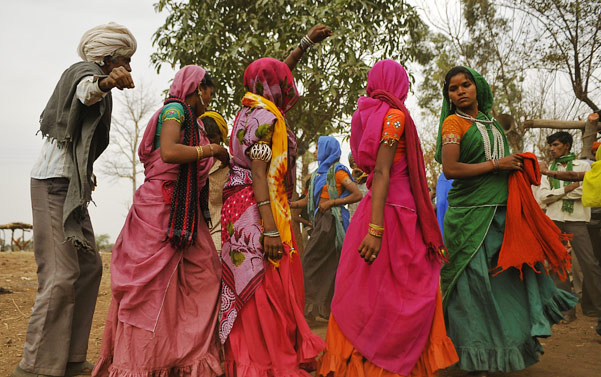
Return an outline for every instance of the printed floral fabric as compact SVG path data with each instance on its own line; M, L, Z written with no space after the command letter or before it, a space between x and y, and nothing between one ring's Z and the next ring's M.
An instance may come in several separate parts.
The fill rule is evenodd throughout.
M221 303L220 338L221 342L225 342L242 307L250 298L264 277L264 257L262 243L262 228L257 206L254 197L252 186L249 185L231 195L223 204L221 213L222 225L222 251L223 279Z
M272 145L272 158L268 172L268 185L272 212L286 253L294 252L290 223L291 219L288 201L290 185L286 183L294 176L294 161L296 145L294 136L286 130L286 126L283 116L275 105L263 97L247 92L242 102L244 107L239 113L234 123L230 139L231 167L230 174L224 188L224 201L222 209L222 252L223 280L221 306L220 339L225 342L242 307L251 297L263 279L265 266L262 242L262 226L252 187L251 161L247 153L252 145L260 141ZM288 155L292 155L292 165L288 165ZM274 267L278 267L278 262L270 261Z

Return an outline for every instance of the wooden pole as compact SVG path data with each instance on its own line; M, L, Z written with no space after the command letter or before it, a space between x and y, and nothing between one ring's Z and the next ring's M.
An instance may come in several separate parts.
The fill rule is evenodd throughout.
M538 128L561 129L579 129L584 130L585 126L587 122L583 121L570 121L552 120L548 120L535 119L531 120L526 120L524 123L524 128Z
M601 132L601 125L599 122L599 114L595 113L591 113L588 117L587 121L573 121L551 120L543 120L539 119L527 120L524 123L524 128L544 128L560 130L578 129L582 131L582 150L580 154L580 158L594 159L591 153L592 144L596 139L597 132Z
M588 117L585 125L584 132L582 136L582 151L579 158L587 158L594 161L594 157L591 151L593 143L596 139L597 132L599 128L599 113L591 113Z

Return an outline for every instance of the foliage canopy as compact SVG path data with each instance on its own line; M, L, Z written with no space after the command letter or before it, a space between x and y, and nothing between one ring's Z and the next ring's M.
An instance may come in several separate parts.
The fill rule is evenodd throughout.
M412 61L425 62L429 57L424 50L423 42L428 31L414 8L402 0L298 0L294 1L274 0L241 1L193 0L188 1L160 0L155 5L156 10L167 14L165 22L156 32L153 41L157 49L151 59L158 71L162 64L178 65L197 64L207 69L215 79L218 89L212 103L213 107L231 120L238 109L244 90L242 83L244 68L254 60L266 56L284 59L290 50L297 45L301 37L315 24L326 24L333 32L333 36L307 52L293 73L302 96L297 105L286 115L299 140L299 155L303 154L319 135L348 132L348 119L356 107L356 99L363 93L369 68L377 60L383 58L395 59L403 64Z

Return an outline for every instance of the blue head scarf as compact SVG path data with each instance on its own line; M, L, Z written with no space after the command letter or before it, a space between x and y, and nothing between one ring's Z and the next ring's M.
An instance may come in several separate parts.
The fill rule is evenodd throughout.
M337 139L331 136L322 136L318 138L317 156L317 160L319 164L316 174L314 185L313 196L315 207L317 207L322 190L326 182L327 173L332 164L337 163L341 156L341 148ZM337 164L336 169L335 167L336 172L341 169L350 174L349 170L343 164ZM350 193L344 192L341 197L346 196Z
M327 175L328 171L333 164L335 164L335 172L342 170L346 171L349 176L352 179L350 172L347 167L339 163L338 162L341 156L341 149L340 144L337 139L331 136L322 136L318 138L317 159L319 165L315 175L312 194L314 207L316 211L323 187L327 184ZM345 229L348 225L348 217L346 208L341 208L343 222ZM342 198L347 196L351 193L344 189L342 194L338 197Z

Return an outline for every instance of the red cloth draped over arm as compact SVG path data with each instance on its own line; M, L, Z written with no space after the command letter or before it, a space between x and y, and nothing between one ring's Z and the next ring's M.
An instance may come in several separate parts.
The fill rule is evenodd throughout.
M542 210L534 198L531 189L531 184L540 185L541 174L536 157L533 153L521 153L524 165L523 171L515 170L509 175L508 188L507 212L504 237L495 274L499 273L511 267L521 269L524 263L533 268L536 263L548 261L547 268L558 274L563 281L566 277L571 266L570 257L562 241L568 240L570 235L562 234L560 230Z

